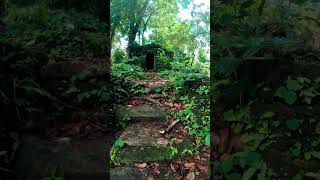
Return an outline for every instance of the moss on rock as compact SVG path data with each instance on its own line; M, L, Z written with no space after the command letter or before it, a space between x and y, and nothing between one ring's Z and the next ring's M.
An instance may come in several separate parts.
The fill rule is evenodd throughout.
M192 142L187 138L186 137L182 143L178 145L174 145L170 146L171 145L163 146L129 146L127 145L122 148L116 147L114 144L111 149L111 159L114 164L123 164L125 165L133 163L142 162L150 162L168 160L173 159L180 156L184 156L183 150L186 149L191 149L192 147Z

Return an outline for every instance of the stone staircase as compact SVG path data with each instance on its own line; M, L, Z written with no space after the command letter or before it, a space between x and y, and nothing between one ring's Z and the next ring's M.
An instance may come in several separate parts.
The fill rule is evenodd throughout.
M110 156L114 166L110 171L110 180L123 180L148 179L148 173L146 169L136 168L134 164L158 162L160 164L164 164L172 159L183 156L182 153L185 148L191 147L191 141L187 138L184 139L182 143L178 144L172 143L170 137L163 132L168 126L166 123L167 109L163 107L156 107L146 103L135 106L125 105L118 105L116 109L116 120L120 121L124 118L130 118L129 124L122 130L117 138L126 144L122 147L117 147L114 143L112 146L110 152ZM160 176L156 179L169 179L168 168L164 165L160 172Z

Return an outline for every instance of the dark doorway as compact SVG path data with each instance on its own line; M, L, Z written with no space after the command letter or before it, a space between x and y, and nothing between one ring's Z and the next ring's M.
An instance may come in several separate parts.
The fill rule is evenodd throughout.
M149 70L154 70L155 68L155 57L154 53L147 53L146 56L146 69Z

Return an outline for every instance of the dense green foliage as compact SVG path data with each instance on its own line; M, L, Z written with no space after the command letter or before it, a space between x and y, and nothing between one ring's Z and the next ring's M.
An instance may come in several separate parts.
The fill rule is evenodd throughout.
M318 116L311 109L318 107L317 99L319 90L318 82L319 74L313 72L311 66L318 65L319 55L319 39L315 35L319 30L319 12L315 7L320 5L315 2L307 1L257 1L246 0L230 3L215 1L211 3L211 22L215 28L211 34L213 42L213 54L211 84L211 91L213 106L214 128L227 123L245 144L243 152L232 154L230 160L217 160L213 173L216 179L285 179L289 178L298 179L305 177L319 177L319 172L317 168L306 168L312 158L319 164L319 159L311 154L319 154L319 134L315 127L319 126ZM299 159L304 163L296 166L291 164ZM249 163L244 159L249 159L253 164ZM279 169L275 161L283 168ZM297 108L304 106L304 110Z
M136 5L134 7L123 1L111 1L111 32L113 48L113 58L115 62L119 62L119 48L124 49L125 47L127 52L131 51L131 46L151 44L159 44L167 50L173 52L174 56L167 56L163 54L159 54L156 58L156 64L157 70L164 70L174 68L176 62L180 62L189 67L198 68L208 68L209 24L209 10L201 11L200 7L205 6L192 3L194 2L184 1L167 1L165 2L161 0L153 1L149 1L135 0ZM194 17L185 20L178 17L179 9L180 6L186 7L194 6L194 8L191 12ZM129 60L125 56L121 62L136 62L135 65L143 66L144 57L138 59L129 55ZM139 11L134 17L136 18L128 18L131 14L135 12L135 8ZM126 46L130 44L130 48ZM145 12L143 10L145 6Z
M109 46L105 18L100 18L101 4L97 1L84 2L80 1L47 1L31 0L27 1L15 0L5 0L0 3L0 100L1 113L0 134L1 139L0 152L0 179L15 179L13 171L15 156L22 132L27 131L40 133L44 135L48 129L67 122L66 114L89 106L93 108L106 104L114 98L112 84L101 84L101 80L85 72L61 75L58 79L59 74L55 68L50 75L45 73L49 65L59 62L64 66L65 61L81 61L85 63L98 60L108 65L107 55ZM91 8L87 8L89 2Z

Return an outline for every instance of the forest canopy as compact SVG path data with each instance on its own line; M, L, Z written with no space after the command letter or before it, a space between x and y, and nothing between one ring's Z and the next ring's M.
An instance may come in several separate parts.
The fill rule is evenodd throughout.
M161 57L161 64L168 64L163 66L164 69L171 68L170 63L182 63L191 67L208 65L205 66L208 68L209 58L209 41L210 37L209 30L209 1L171 0L167 1L161 0L135 0L130 2L122 0L112 0L110 5L111 13L110 26L111 24L112 55L114 61L118 62L119 57L121 57L123 62L125 61L126 55L130 54L130 50L129 46L134 45L158 44L164 47L168 50L174 52L174 57L171 58Z

